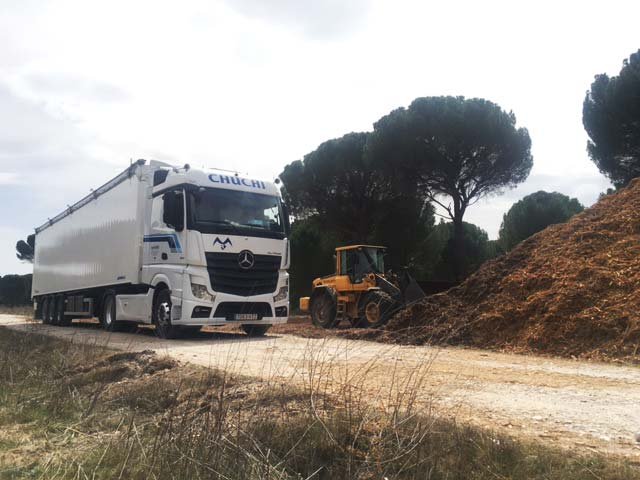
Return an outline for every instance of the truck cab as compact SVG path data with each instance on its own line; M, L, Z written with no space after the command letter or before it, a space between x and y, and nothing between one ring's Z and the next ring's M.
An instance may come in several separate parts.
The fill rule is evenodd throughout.
M275 184L226 172L183 169L178 171L161 169L155 173L149 224L144 239L143 281L154 284L162 282L177 286L171 288L171 324L194 326L239 323L254 334L265 324L286 322L288 316L289 262L290 249L288 240L289 230L288 213Z

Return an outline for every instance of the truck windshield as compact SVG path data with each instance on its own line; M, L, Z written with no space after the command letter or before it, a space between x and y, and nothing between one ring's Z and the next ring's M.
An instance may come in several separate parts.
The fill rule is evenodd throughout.
M212 189L208 188L189 192L188 199L188 210L189 228L197 230L203 233L222 233L275 238L285 238L285 231L283 223L282 206L279 197L246 192L222 189Z

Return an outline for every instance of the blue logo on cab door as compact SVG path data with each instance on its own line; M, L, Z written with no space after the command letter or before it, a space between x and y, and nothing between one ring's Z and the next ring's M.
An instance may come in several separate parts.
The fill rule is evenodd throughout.
M232 241L228 238L227 238L223 241L218 237L216 237L213 243L213 247L214 246L219 243L221 250L225 250L228 246L232 246Z

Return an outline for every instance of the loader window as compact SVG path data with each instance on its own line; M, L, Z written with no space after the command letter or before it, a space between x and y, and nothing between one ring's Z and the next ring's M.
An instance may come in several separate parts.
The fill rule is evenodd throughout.
M347 250L342 252L341 262L342 272L343 275L349 275L353 283L360 283L365 276L370 273L384 273L383 251L373 248L362 248L355 250Z

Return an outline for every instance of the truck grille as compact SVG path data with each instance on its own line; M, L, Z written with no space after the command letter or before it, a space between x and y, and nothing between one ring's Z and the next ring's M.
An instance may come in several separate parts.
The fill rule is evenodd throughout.
M206 252L207 268L213 290L222 293L227 293L242 296L250 296L275 292L278 280L278 274L281 262L281 257L272 255L260 255L254 254L254 266L248 269L242 269L238 262L238 253Z

